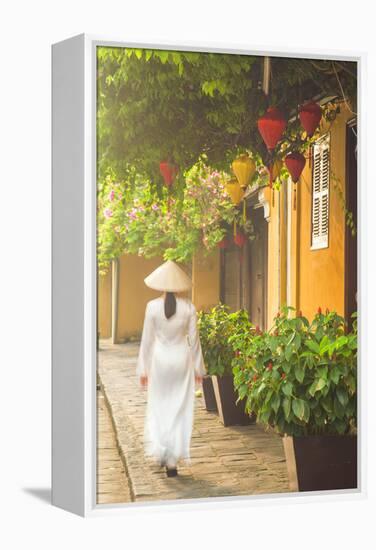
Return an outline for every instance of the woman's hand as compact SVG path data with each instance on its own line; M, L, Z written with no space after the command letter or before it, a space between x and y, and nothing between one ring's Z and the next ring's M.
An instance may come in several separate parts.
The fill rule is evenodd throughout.
M140 383L143 388L145 388L147 386L148 382L148 377L146 376L141 376L140 379Z
M195 380L196 384L200 385L201 384L203 379L202 376L198 375L195 375Z

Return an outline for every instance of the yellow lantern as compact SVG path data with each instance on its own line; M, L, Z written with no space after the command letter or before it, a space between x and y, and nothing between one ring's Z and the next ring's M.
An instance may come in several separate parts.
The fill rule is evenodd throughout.
M244 196L245 192L242 188L239 182L236 178L233 178L225 184L226 188L226 190L232 201L234 205L238 205L240 203Z
M242 188L246 188L249 183L253 177L256 171L256 166L254 160L246 154L243 154L233 161L232 166L233 171L239 183Z
M231 180L226 183L226 190L232 201L235 206L239 205L243 198L245 194L245 190L241 186L239 182L236 178L232 178ZM243 203L243 216L245 219L245 200ZM234 219L234 235L236 235L236 219Z
M278 160L275 160L271 168L271 179L273 183L279 176L281 172L282 166L283 168L283 163L281 159L276 159Z

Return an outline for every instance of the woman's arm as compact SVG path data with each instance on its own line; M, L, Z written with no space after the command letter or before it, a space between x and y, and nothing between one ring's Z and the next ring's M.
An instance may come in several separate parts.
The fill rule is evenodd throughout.
M188 336L191 352L192 361L196 377L201 379L206 373L202 352L197 325L197 316L196 309L193 303L189 304L191 309L188 330Z
M140 379L141 385L146 385L147 379L149 372L150 367L151 351L152 346L154 342L154 325L149 302L146 306L142 335L136 369L136 373Z

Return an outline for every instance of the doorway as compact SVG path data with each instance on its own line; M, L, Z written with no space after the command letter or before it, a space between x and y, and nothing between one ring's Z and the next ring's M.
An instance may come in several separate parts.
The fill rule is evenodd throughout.
M267 285L268 279L267 275L268 243L268 224L264 217L264 208L255 206L250 213L255 229L255 238L249 242L248 259L248 276L249 298L248 308L251 321L262 329L266 329L267 321Z
M232 242L228 248L221 251L221 302L229 306L230 310L235 311L241 308L247 309L251 321L254 325L258 325L261 329L265 329L267 324L267 286L268 232L268 224L264 217L264 209L253 199L247 210L247 218L252 221L254 229L254 238L247 241L246 246L241 250Z

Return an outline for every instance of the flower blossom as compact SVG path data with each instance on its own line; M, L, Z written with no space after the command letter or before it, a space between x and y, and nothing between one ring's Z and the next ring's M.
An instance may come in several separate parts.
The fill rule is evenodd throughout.
M111 209L110 208L106 208L104 211L104 215L107 219L112 217L113 215L113 213Z

